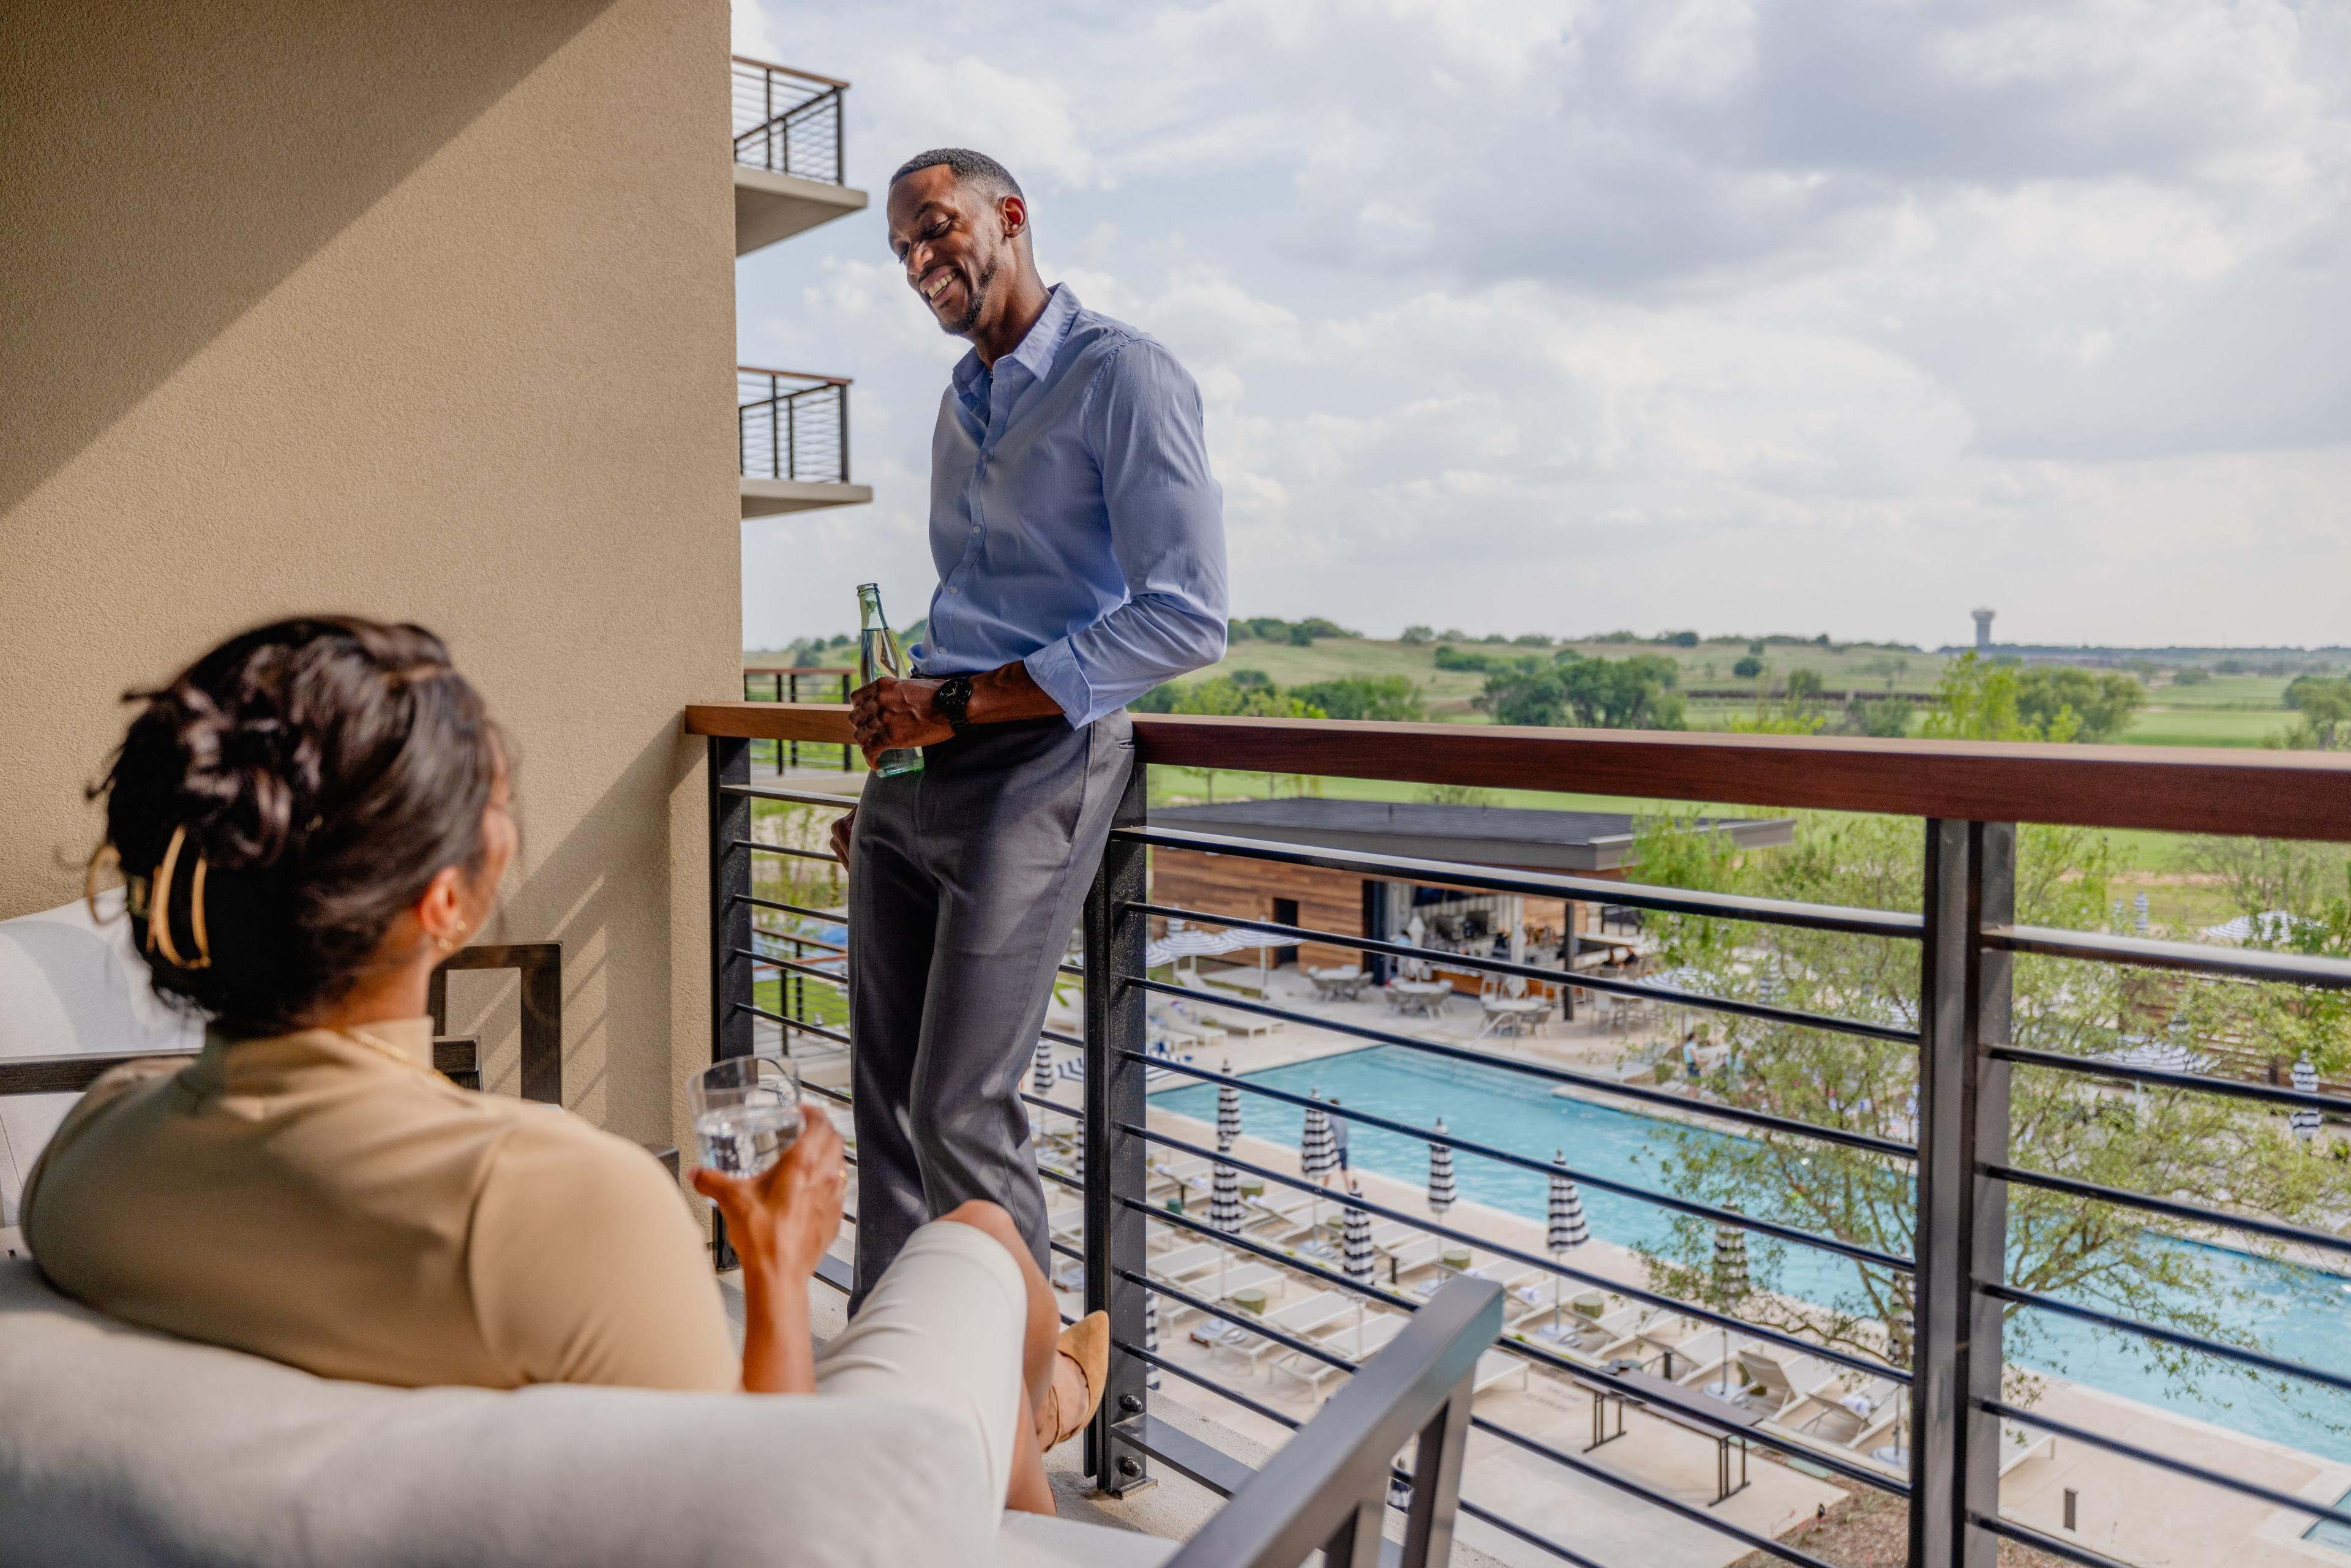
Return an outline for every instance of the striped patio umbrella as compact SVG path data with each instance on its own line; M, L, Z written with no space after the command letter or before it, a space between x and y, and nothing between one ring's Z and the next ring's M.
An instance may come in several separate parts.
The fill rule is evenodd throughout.
M1915 1305L1905 1298L1888 1316L1890 1361L1915 1366L1917 1359ZM1894 1397L1897 1400L1896 1427L1889 1442L1870 1451L1874 1458L1898 1469L1907 1469L1910 1457L1907 1437L1906 1416L1909 1402L1907 1389L1897 1391Z
M1310 1092L1310 1099L1315 1102L1306 1108L1301 1131L1301 1159L1302 1175L1319 1184L1337 1168L1336 1144L1328 1115L1319 1102L1319 1090Z
M1343 1271L1350 1282L1369 1288L1376 1278L1376 1255L1373 1244L1371 1221L1368 1212L1359 1205L1362 1196L1359 1183L1350 1186L1350 1200L1345 1210Z
M2289 1113L2289 1125L2295 1137L2307 1146L2319 1132L2322 1121L2321 1112L2314 1108L2297 1106ZM2306 1054L2297 1060L2292 1071L2292 1086L2299 1092L2316 1093L2320 1085L2314 1064Z
M1725 1221L1717 1226L1710 1279L1714 1291L1726 1307L1734 1308L1751 1292L1745 1228ZM1729 1357L1729 1328L1722 1330L1724 1364L1718 1382L1706 1385L1705 1392L1727 1400L1736 1396L1745 1385L1734 1377Z
M1158 1322L1159 1317L1156 1293L1145 1291L1144 1349L1155 1356L1158 1351ZM1158 1367L1154 1364L1146 1363L1145 1382L1147 1388L1155 1389L1160 1386Z
M1241 1228L1245 1217L1238 1188L1238 1172L1233 1167L1218 1161L1213 1167L1211 1194L1207 1219L1212 1228L1229 1232L1237 1232Z
M1431 1211L1441 1219L1458 1199L1452 1147L1444 1142L1431 1142L1427 1200ZM1439 1116L1433 1130L1441 1136L1447 1132L1446 1121Z
M1351 1201L1346 1207L1343 1232L1343 1271L1349 1282L1368 1290L1376 1279L1376 1255L1373 1243L1370 1216L1356 1201ZM1359 1334L1364 1313L1364 1298L1357 1296ZM1360 1200L1362 1196L1359 1184L1351 1184L1350 1196L1352 1200Z
M1239 1094L1237 1086L1228 1082L1218 1085L1217 1128L1218 1152L1229 1152L1244 1128ZM1228 1060L1222 1066L1222 1072L1228 1078L1233 1071Z
M1040 1035L1037 1044L1030 1087L1031 1092L1039 1098L1050 1098L1055 1079L1050 1042Z
M1549 1178L1546 1245L1554 1259L1563 1260L1566 1254L1589 1240L1589 1232L1577 1186L1566 1173L1563 1149L1555 1150L1553 1165L1556 1168ZM1564 1279L1554 1273L1554 1316L1547 1338L1562 1338L1561 1305Z
M1218 1162L1213 1166L1211 1197L1207 1218L1212 1227L1229 1233L1237 1233L1241 1229L1245 1217L1238 1188L1238 1173L1235 1168ZM1219 1247L1218 1268L1218 1295L1222 1296L1225 1273L1229 1259L1229 1251Z
M1301 1166L1302 1175L1319 1189L1337 1166L1336 1146L1328 1116L1319 1103L1319 1090L1310 1090L1310 1100L1313 1102L1306 1109L1301 1131ZM1327 1257L1331 1249L1322 1238L1318 1195L1311 1207L1312 1235L1302 1249L1311 1254Z
M2145 936L2148 934L2150 927L2149 896L2143 890L2135 896L2133 922L2136 934Z

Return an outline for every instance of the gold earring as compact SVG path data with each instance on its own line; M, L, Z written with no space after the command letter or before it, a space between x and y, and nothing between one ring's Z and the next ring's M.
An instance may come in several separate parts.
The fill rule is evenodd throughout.
M434 938L436 948L444 954L453 953L460 947L467 934L461 925L455 936L445 935L436 935Z

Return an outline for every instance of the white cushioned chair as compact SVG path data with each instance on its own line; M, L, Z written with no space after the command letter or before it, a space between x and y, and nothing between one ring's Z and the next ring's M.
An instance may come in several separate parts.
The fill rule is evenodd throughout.
M99 923L81 901L0 923L0 1061L28 1058L153 1053L195 1051L202 1043L202 1026L163 1006L149 986L145 966L131 945L128 923L120 917L123 895L119 889L99 894ZM0 1228L15 1227L24 1176L78 1095L66 1093L0 1095Z

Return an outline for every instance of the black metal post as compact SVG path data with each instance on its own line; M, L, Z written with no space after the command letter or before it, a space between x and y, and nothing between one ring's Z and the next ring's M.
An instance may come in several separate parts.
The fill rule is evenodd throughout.
M841 88L832 89L835 150L835 184L845 186L845 100Z
M1144 1454L1115 1434L1115 1424L1146 1413L1148 1364L1119 1347L1144 1343L1146 1291L1123 1275L1144 1273L1145 1215L1119 1199L1141 1203L1145 1197L1144 1143L1123 1128L1144 1124L1146 994L1123 978L1143 974L1148 919L1128 906L1146 897L1146 847L1113 835L1107 845L1084 906L1085 1030L1084 1214L1086 1309L1109 1312L1113 1344L1105 1396L1086 1439L1086 1469L1103 1490L1117 1496L1148 1481ZM1145 819L1145 767L1136 762L1114 817L1114 827L1141 825Z
M1926 825L1918 1130L1915 1373L1911 1422L1913 1500L1910 1562L1914 1568L1996 1568L1998 1539L1976 1521L1999 1513L1999 1421L1977 1409L1977 1400L1999 1398L2002 1370L2001 1305L1978 1290L2002 1279L2007 1225L2005 1186L1981 1173L1984 1161L2005 1162L2008 1144L2009 1069L1984 1055L1983 1046L2008 1036L2012 960L2006 953L1986 951L1980 936L1985 925L2010 924L2014 909L2015 831L2012 825L1930 821Z
M851 482L850 444L850 423L846 387L835 387L838 413L840 462L839 482L845 484Z
M786 448L787 457L781 477L799 479L797 461L797 406L798 395L782 399L785 420Z
M747 1009L754 1000L754 966L742 954L752 947L751 854L736 845L751 838L751 800L724 792L721 785L749 782L750 741L716 736L708 741L708 775L713 1061L753 1054L755 1017ZM721 1271L737 1264L721 1222L714 1212L714 1260Z

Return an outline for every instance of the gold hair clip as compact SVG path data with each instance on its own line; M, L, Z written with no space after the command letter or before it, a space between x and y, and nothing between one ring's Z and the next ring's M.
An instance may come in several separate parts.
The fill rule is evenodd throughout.
M169 897L178 856L187 832L184 823L176 828L156 873L148 925L148 946L179 969L208 968L211 961L205 922L204 901L208 865L199 851L190 883L191 925L198 955L193 962L181 957L169 930Z

